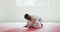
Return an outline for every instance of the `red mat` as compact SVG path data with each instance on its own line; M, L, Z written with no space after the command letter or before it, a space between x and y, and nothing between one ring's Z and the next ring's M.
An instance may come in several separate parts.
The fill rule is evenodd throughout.
M42 23L44 24L42 28L28 28L22 27L27 23L0 23L0 32L60 32L60 24L56 23Z
M24 29L20 29L14 28L16 29L11 29L3 32L34 32L39 29L42 29L40 28L30 28Z

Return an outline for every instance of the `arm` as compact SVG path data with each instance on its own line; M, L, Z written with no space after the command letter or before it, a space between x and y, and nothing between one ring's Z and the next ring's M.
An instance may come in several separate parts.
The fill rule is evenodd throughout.
M34 25L36 22L36 18L32 18L31 21L32 21L32 25Z
M23 27L28 27L29 23L29 20L26 25Z

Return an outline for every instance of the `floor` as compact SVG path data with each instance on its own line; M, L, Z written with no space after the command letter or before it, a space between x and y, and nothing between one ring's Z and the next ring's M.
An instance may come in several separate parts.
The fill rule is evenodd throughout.
M43 27L41 28L27 28L22 26L26 25L26 22L22 22L18 23L19 22L15 23L0 23L0 32L60 32L60 24L58 23L46 23L48 22L44 23L43 22Z

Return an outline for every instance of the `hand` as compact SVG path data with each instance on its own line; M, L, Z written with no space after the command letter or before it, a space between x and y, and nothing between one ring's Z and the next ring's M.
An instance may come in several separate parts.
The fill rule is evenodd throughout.
M26 26L28 25L24 26L24 27L28 27Z

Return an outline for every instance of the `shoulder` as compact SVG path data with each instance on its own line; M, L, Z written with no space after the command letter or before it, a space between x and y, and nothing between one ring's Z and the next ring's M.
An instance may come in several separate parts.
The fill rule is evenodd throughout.
M31 17L39 19L40 18L42 17L35 15L31 15Z
M33 17L37 17L39 16L33 15L30 16Z

